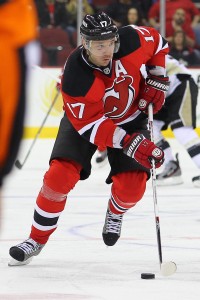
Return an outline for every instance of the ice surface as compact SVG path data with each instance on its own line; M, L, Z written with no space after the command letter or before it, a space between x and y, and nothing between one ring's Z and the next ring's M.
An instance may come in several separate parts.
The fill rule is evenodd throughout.
M159 265L151 184L151 179L147 185L147 189L142 201L125 215L122 230L121 238L115 246L109 248L104 245L101 235L111 186L104 184L109 168L107 164L100 168L93 163L93 171L91 176L87 181L79 182L68 198L66 207L60 218L58 228L49 241L39 256L34 258L30 265L18 267L8 267L9 256L8 252L10 247L22 241L28 237L32 221L33 210L36 196L41 186L44 172L48 167L48 161L54 140L38 140L22 170L14 169L12 175L8 177L4 187L3 200L3 213L0 246L0 300L12 299L17 300L63 299L68 300L138 300L196 300L200 298L200 189L193 187L191 178L200 173L181 146L176 141L172 140L174 152L178 151L183 172L184 184L172 187L157 187L162 243L163 261L175 261L178 268L177 273L170 277L162 277L159 271ZM32 141L24 140L18 159L23 160ZM156 274L156 278L152 280L141 280L140 275L145 272Z

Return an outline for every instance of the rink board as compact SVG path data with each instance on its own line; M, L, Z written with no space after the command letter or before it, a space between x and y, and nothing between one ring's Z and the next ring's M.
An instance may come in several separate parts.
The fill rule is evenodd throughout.
M56 96L57 92L56 85L56 79L60 75L61 69L59 68L33 68L30 73L30 77L28 89L28 97L25 123L24 134L24 138L34 138L42 124L48 112L50 106ZM57 133L59 124L63 114L63 104L61 94L57 100L55 104L50 112L42 130L39 136L41 138L55 138ZM197 131L200 136L200 92L198 97L197 116ZM200 68L196 69L190 69L200 89ZM165 137L173 137L173 134L171 130L164 131Z

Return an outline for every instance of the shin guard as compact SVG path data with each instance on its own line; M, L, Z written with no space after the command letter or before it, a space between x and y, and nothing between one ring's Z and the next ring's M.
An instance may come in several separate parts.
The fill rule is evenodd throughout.
M131 172L126 172L117 174L112 177L113 182L112 187L111 193L111 197L109 201L109 207L110 211L116 214L122 214L135 205L142 197L146 189L147 173L142 171L135 171Z

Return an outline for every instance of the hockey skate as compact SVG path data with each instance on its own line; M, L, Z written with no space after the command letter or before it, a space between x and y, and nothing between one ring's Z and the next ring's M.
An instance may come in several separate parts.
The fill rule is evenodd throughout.
M108 209L106 214L105 223L103 229L102 235L104 242L107 246L112 246L116 243L119 238L121 233L121 229L123 217L123 214L118 215L113 213Z
M194 186L200 188L200 176L196 176L192 178L192 183L193 181Z
M9 253L12 258L10 262L7 264L10 266L17 266L26 265L30 263L33 258L33 256L37 256L41 251L45 244L40 244L34 241L34 240L30 238L15 246L11 247Z
M178 158L178 154L176 154L176 160L169 161L165 166L163 172L157 175L156 174L157 184L159 186L166 186L182 184L183 182L181 174L182 174Z

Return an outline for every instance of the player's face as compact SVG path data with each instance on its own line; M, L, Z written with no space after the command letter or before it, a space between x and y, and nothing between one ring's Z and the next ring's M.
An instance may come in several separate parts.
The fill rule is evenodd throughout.
M88 48L89 54L89 60L94 64L98 66L107 66L113 56L115 45L115 38L111 39L102 41L90 41L89 44Z

